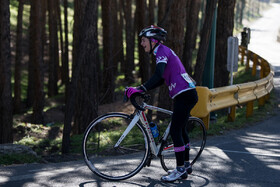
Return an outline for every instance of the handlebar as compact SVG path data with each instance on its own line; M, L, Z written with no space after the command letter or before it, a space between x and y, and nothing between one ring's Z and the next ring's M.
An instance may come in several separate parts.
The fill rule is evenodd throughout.
M146 110L145 109L142 105L143 102L148 102L151 98L152 97L148 94L141 93L135 92L137 93L132 94L130 98L130 101L133 106L137 109L142 111ZM124 102L127 102L128 100L127 96L124 96ZM136 98L140 98L144 101L139 101L140 102L135 101L138 99Z

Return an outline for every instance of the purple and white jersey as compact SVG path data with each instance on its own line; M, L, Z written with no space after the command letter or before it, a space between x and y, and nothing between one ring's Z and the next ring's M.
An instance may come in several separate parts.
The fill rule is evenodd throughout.
M166 46L162 44L161 44L154 50L154 54L156 57L156 63L166 63L166 66L163 75L165 82L168 87L169 91L169 94L172 99L176 97L179 94L187 90L196 88L194 83L187 73L185 69L178 56L171 49Z

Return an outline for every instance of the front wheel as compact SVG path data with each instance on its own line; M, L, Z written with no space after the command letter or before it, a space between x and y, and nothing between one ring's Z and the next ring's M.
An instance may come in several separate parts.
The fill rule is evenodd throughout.
M192 171L191 172L191 168L193 165L197 160L201 154L205 146L206 142L206 129L203 122L198 118L194 117L190 117L186 126L190 142L189 157L190 166L188 170L189 175ZM163 147L160 158L162 167L166 171L173 169L176 167L176 161L173 143L170 135L168 135L168 137Z
M117 147L115 146L125 130L132 120L132 118L128 115L120 113L110 113L99 117L92 122L90 124L85 132L83 140L83 151L84 159L91 171L100 177L105 179L117 181L118 180L123 180L131 177L140 171L144 165L148 155L149 155L149 145L146 132L142 126L137 122L135 125Z

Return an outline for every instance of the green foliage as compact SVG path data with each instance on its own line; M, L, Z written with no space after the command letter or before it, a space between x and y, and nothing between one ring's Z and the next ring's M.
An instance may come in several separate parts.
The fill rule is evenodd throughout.
M31 163L38 162L42 159L33 155L27 154L10 154L8 155L0 155L0 165L5 165L18 164Z
M78 154L82 153L82 148L83 134L79 134L81 135L75 135L71 136L71 151L69 152L74 153L78 153Z
M239 63L238 72L234 74L233 83L234 84L239 84L253 81L258 80L258 77L254 77L250 74L252 74L252 70L251 69L247 70L245 68L247 67L244 65L240 65Z
M16 132L20 135L23 136L20 140L13 142L16 144L24 145L29 147L33 149L37 154L41 155L44 153L58 153L60 152L62 139L60 136L53 138L48 137L50 132L51 132L51 128L53 128L59 126L60 130L62 130L62 124L55 124L50 127L34 124L19 123L14 126L14 129L18 131Z

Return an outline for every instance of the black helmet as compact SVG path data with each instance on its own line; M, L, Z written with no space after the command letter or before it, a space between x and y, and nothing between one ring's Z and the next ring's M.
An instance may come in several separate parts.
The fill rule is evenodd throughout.
M150 26L145 28L140 32L139 37L143 37L142 36L149 38L152 38L158 40L159 42L163 41L166 41L167 30L166 32L163 28L152 25Z

